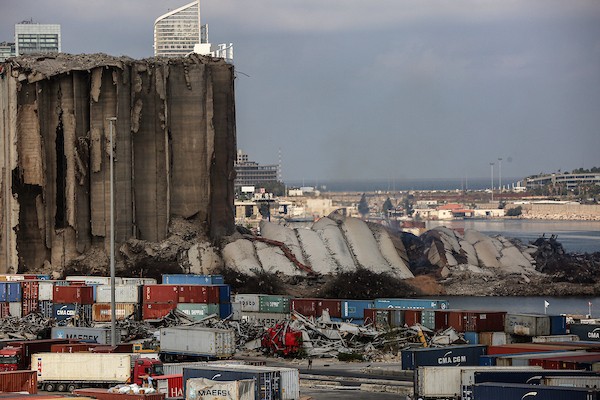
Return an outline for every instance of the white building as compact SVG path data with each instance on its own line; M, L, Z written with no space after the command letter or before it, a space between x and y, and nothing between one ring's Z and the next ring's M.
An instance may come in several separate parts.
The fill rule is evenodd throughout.
M38 24L31 21L25 21L15 25L15 51L16 55L20 55L36 53L54 53L61 52L61 26L58 24Z
M223 58L231 62L233 59L233 44L220 44L215 47L211 46L208 40L208 25L201 25L200 10L200 0L196 0L156 18L154 25L154 55L170 57L184 56L193 53Z

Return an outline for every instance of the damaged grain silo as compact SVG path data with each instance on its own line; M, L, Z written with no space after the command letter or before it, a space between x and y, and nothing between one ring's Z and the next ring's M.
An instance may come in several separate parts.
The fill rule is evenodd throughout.
M185 58L136 60L99 54L91 55L51 55L16 57L0 65L1 153L0 151L2 208L0 238L0 273L34 270L45 264L60 269L91 248L108 249L110 232L110 117L116 117L113 129L115 237L117 246L131 238L156 242L165 238L171 218L181 217L191 220L205 231L206 235L215 240L234 231L233 202L234 159L236 146L233 66L219 59L194 55Z

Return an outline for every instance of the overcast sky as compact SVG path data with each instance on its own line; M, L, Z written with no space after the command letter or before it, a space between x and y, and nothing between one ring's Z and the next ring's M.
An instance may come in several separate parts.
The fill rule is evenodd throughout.
M284 180L295 180L489 177L489 163L502 156L502 176L519 177L537 173L600 166L600 0L590 0L205 0L201 5L202 23L208 23L211 43L235 43L237 134L238 146L260 163L276 163L281 148ZM0 41L13 39L15 23L31 18L40 23L62 24L62 50L71 53L101 52L140 58L152 56L153 22L158 16L187 2L169 0L1 0Z

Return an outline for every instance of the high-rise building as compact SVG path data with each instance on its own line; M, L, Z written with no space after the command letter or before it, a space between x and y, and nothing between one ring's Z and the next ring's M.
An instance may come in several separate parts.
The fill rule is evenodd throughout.
M16 54L15 47L15 43L9 42L0 42L0 62L4 62L7 58L14 57Z
M224 58L228 61L233 61L233 44L220 44L213 49L208 39L208 24L201 25L200 14L200 0L196 0L165 14L156 19L154 25L154 55L171 57L184 56L191 53L195 53L217 57Z
M34 23L31 21L24 21L15 25L15 49L16 55L20 55L36 53L52 53L61 52L61 28L59 24L42 24Z
M236 173L236 177L234 183L235 188L238 189L244 186L256 186L267 183L274 183L278 182L278 165L262 165L248 159L248 155L241 150L238 149L236 159L234 166Z

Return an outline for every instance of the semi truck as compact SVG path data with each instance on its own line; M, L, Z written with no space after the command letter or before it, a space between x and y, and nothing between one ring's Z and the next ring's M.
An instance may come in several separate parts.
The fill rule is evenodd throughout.
M15 341L10 342L0 350L0 371L7 371L26 370L30 369L30 365L31 355L35 353L46 352L51 351L51 346L57 344L66 344L70 341L66 339L46 339L44 340L37 340Z
M38 353L31 356L32 369L37 371L38 386L49 392L57 391L64 392L71 392L80 387L107 387L119 384L133 383L142 385L147 377L163 375L163 366L160 360L149 358L145 358L138 354L110 353L91 353L78 352L74 353Z

